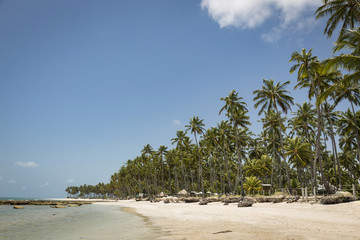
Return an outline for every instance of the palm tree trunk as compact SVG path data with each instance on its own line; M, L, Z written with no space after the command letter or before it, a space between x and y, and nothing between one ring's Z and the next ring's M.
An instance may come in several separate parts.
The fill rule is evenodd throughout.
M337 167L337 173L336 171L336 167L334 167L336 176L338 172L338 181L341 191L342 186L341 177L341 171L340 164L338 156L336 143L335 138L335 134L333 128L333 124L330 116L328 111L325 111L326 113L327 118L329 123L330 133L330 137L331 139L333 152L334 154Z
M231 182L229 178L230 173L229 175L228 161L226 155L226 144L225 139L224 137L223 148L223 157L225 164L226 174L226 178L227 184L229 189L231 189Z
M285 168L286 176L288 184L288 190L290 195L292 195L291 190L290 180L289 169L288 169L289 167L284 154L284 150L282 134L281 123L281 117L279 112L275 104L275 108L277 115L278 113L279 119L279 133L280 137L281 151L281 156L283 159L284 165L285 163Z
M353 115L355 126L356 137L357 147L358 152L357 156L358 154L358 160L360 164L360 141L359 137L358 126L356 118L356 113L354 109L353 103L354 102L350 101L352 109Z
M203 176L202 171L202 167L200 155L200 148L197 140L196 133L196 131L194 134L197 147L198 147L198 153L199 165L199 169L201 182L202 196L205 197L204 189Z
M242 164L241 156L239 146L238 137L238 133L236 124L234 124L235 138L235 142L238 159L238 166L235 183L234 192L233 190L234 195L236 194L237 184L238 186L239 178L240 178L241 191L241 195L244 196L243 181Z
M276 155L275 150L276 145L275 142L275 134L273 137L273 156L272 163L271 178L271 193L275 192L274 191L274 187L273 180L274 176L275 162L275 153ZM276 132L274 131L273 131L274 133Z

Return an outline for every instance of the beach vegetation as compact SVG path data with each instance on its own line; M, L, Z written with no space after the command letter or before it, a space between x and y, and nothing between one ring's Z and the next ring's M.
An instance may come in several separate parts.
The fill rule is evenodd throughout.
M228 95L220 98L221 106L213 113L226 116L213 126L205 127L205 120L197 116L191 117L184 129L176 131L170 140L173 146L160 145L154 148L149 143L144 146L137 156L126 161L120 169L110 176L110 182L93 185L70 186L65 189L69 197L78 198L128 198L132 197L154 199L158 196L176 195L182 188L196 197L187 201L198 201L200 196L211 196L215 193L221 198L230 200L229 196L239 195L243 197L246 193L261 191L271 196L259 200L277 202L285 198L285 194L299 193L299 188L307 188L310 194L317 194L319 189L326 194L339 190L351 190L351 184L360 185L360 90L359 86L360 72L360 30L357 26L360 22L360 2L355 0L323 0L323 4L316 12L316 18L328 18L324 32L330 38L340 25L339 34L332 53L338 55L321 60L314 53L313 49L302 49L289 54L291 66L289 72L297 74L294 90L301 89L307 93L307 101L300 103L294 103L290 87L290 81L276 81L272 79L263 79L253 94L254 107L259 110L261 128L256 135L249 130L252 121L249 114L248 105L236 90L231 90ZM348 200L329 199L324 202L337 202ZM341 103L347 107L339 107Z

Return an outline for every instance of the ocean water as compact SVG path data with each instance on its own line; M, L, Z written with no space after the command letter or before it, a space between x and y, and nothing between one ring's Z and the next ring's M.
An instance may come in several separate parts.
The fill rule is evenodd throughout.
M13 209L13 206L0 206L0 240L41 240L45 239L58 240L117 240L130 239L134 240L147 239L152 240L160 236L159 232L155 229L143 218L135 214L122 211L120 206L102 205L91 204L78 207L58 208L50 208L50 206L24 206L24 209Z

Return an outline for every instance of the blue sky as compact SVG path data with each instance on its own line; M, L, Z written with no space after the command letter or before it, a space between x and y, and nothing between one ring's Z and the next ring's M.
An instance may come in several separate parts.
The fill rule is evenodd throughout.
M313 52L321 59L330 57L334 39L328 39L323 35L324 21L316 21L313 14L320 2L305 0L247 0L151 0L76 0L49 1L45 0L2 0L0 7L0 196L53 197L65 197L65 186L108 182L110 175L118 170L124 162L137 156L145 144L150 144L155 148L164 145L171 147L170 139L195 115L203 119L208 128L225 118L217 115L222 105L220 98L225 96L234 88L248 104L252 123L251 130L257 134L260 130L258 111L253 108L253 91L262 87L262 78L272 78L276 81L292 81L290 90L297 103L306 101L306 92L292 89L297 77L288 73L292 64L288 62L293 51L314 48Z

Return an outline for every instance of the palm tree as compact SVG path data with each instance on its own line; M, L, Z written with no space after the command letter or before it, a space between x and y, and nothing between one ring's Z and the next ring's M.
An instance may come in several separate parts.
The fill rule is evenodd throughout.
M309 91L309 99L312 96L311 91L315 96L316 100L319 99L319 93L318 89L315 84L314 76L320 64L316 56L312 56L312 48L307 53L305 49L302 49L301 53L296 51L292 53L291 58L289 62L296 62L296 64L290 68L290 73L294 73L298 68L298 75L297 79L298 83L294 88L301 87L299 88L308 87L312 90ZM320 161L321 156L320 151L321 124L321 111L319 106L317 104L316 108L317 112L317 130L316 139L315 154L313 164L313 171L314 193L316 199L316 192L317 182L316 169L317 158Z
M344 75L343 80L337 81L332 85L327 88L319 97L317 105L325 101L328 96L337 92L339 88L343 88L342 89L354 86L358 86L360 77L360 28L357 28L353 30L346 30L343 36L339 38L335 44L334 53L340 50L345 49L351 52L350 53L342 54L338 56L332 57L326 60L325 63L331 67L341 67L350 72L349 74Z
M270 170L271 166L271 162L272 160L270 156L266 155L262 155L261 158L257 159L252 159L247 161L244 167L244 172L245 170L246 175L251 176L256 176L260 178L266 176L270 175L271 171Z
M165 192L164 179L164 169L163 171L164 166L163 161L163 157L168 151L167 152L167 147L163 146L165 145L160 145L160 147L158 149L157 153L160 158L160 162L161 176L162 191Z
M306 102L301 105L300 104L296 104L298 108L296 112L291 114L296 115L291 119L290 119L289 123L292 127L291 133L290 135L296 134L302 137L306 142L311 143L312 141L311 137L314 133L313 127L316 120L315 118L316 112L313 108L313 106L308 102Z
M183 177L183 181L184 181L183 185L186 189L187 185L187 180L186 182L187 174L186 169L184 165L183 159L184 149L186 146L187 141L185 141L190 139L188 138L190 137L186 136L186 132L180 130L176 132L176 138L172 138L171 140L173 145L174 144L176 143L176 147L180 152L180 160Z
M328 37L331 37L338 24L342 22L342 26L340 32L340 38L343 34L345 29L349 28L353 29L356 25L360 23L360 2L357 0L323 0L323 5L318 8L316 12L317 16L315 17L318 19L329 15L330 16L327 22L324 32Z
M262 181L261 181L257 178L254 176L250 176L252 177L246 177L245 183L244 184L244 188L251 193L252 192L257 190L261 190L262 188Z
M204 187L203 177L202 170L202 163L200 153L200 149L199 144L196 136L204 133L204 126L203 119L201 120L196 116L195 116L190 119L189 124L189 125L184 126L188 129L185 130L190 130L193 135L194 133L195 140L197 147L197 151L199 163L199 169L201 182L201 186L203 197L205 196Z
M223 110L227 111L226 115L230 120L233 124L233 128L235 132L235 145L237 153L238 159L238 167L237 174L235 182L234 191L235 195L240 176L241 190L241 194L244 195L243 185L242 162L241 156L239 148L238 133L237 127L239 126L245 128L246 128L246 125L250 125L249 118L246 114L248 111L246 107L246 103L242 101L243 97L238 97L238 93L233 89L229 94L229 95L224 98L220 98L220 100L225 101L225 105L220 109L219 116Z
M274 86L274 80L271 79L269 80L264 79L262 89L253 91L255 95L254 101L256 101L255 108L262 106L259 112L259 115L266 110L274 109L276 113L280 116L280 112L278 111L278 105L284 113L287 114L288 110L291 109L291 105L293 105L293 98L287 94L289 93L285 88L290 82L288 81L282 84L279 82ZM288 166L286 162L284 152L282 135L280 117L279 120L279 127L281 150L281 154L285 167L288 184L289 190L290 193L290 178Z
M223 162L225 165L225 175L224 179L226 178L228 189L232 189L232 185L230 179L229 165L228 156L228 152L230 152L230 148L229 139L231 138L230 134L231 126L228 121L221 121L221 122L217 124L219 142L222 146L222 156ZM224 186L223 192L227 191L226 190Z
M301 138L297 137L293 138L288 138L284 147L286 152L285 153L289 158L289 163L291 163L296 166L298 171L299 180L301 183L301 169L304 169L305 166L311 162L312 157L313 153L311 150L311 144L309 143L303 142ZM305 183L305 179L303 177L303 183ZM305 188L305 184L303 184L304 186Z
M269 152L270 150L272 153L272 158L271 179L271 190L273 193L274 185L274 178L275 164L277 157L277 153L279 148L278 144L280 137L280 136L285 128L283 124L284 119L283 119L277 114L273 108L265 113L265 118L262 118L261 121L263 123L264 135L265 133L266 142L271 140L271 144L269 143L267 147ZM278 164L279 175L281 176L281 163ZM282 180L281 177L278 178L279 182L279 186L281 189L281 186ZM280 120L280 124L279 126L279 122ZM278 160L281 161L281 159Z

